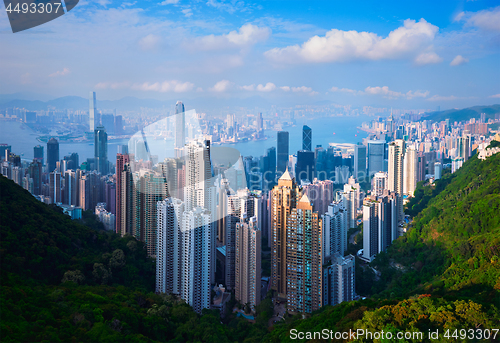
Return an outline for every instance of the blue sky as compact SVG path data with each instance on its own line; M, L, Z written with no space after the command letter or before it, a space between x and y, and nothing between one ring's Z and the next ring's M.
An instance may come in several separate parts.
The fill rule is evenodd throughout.
M5 11L0 12L0 93L31 92L47 94L56 97L68 95L86 96L89 90L96 90L100 99L116 99L127 96L168 100L210 97L224 99L258 96L283 104L305 103L329 100L341 104L359 106L367 105L412 108L445 108L500 103L500 3L496 1L365 1L264 1L258 2L236 1L188 1L178 0L121 2L107 0L81 1L75 9L58 19L28 31L11 34Z

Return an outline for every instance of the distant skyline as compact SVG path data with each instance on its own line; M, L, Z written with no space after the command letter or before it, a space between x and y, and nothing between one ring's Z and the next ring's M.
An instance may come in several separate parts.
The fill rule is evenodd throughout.
M500 103L500 8L498 1L421 1L417 3L386 1L382 3L326 1L305 2L297 1L185 1L179 0L122 2L107 0L89 2L81 0L76 8L56 20L24 32L12 34L5 10L0 11L0 94L31 93L45 95L47 99L70 95L88 97L89 91L96 91L99 99L115 100L127 96L174 101L179 99L220 100L222 108L225 101L259 96L271 103L290 104L316 103L325 100L344 105L361 106L365 105L406 108L449 108Z

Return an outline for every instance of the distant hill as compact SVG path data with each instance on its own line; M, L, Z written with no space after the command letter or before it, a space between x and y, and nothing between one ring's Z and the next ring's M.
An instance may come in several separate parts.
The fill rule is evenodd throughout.
M161 100L149 98L142 99L130 96L115 100L100 100L98 92L97 97L97 109L105 112L114 110L121 111L136 111L142 108L150 108L172 110L177 100L183 101L187 110L195 109L199 111L212 110L219 111L226 110L230 108L245 107L253 109L260 107L267 108L273 105L287 105L285 104L272 102L260 96L253 96L242 98L237 98L223 99L215 97L209 94L205 94L192 98L175 95L169 95L170 99ZM28 97L21 94L19 98L15 98L16 94L10 94L4 95L0 94L0 109L17 107L26 109L32 111L46 110L50 108L78 110L88 110L89 104L88 98L77 96L66 96L46 101L34 100L32 96Z
M438 122L448 119L452 122L457 121L463 121L468 120L472 118L480 118L481 113L486 113L486 119L494 119L496 114L500 113L500 104L496 105L486 106L477 106L468 108L460 109L452 109L443 111L439 111L428 113L427 115L423 116L421 120L430 120Z

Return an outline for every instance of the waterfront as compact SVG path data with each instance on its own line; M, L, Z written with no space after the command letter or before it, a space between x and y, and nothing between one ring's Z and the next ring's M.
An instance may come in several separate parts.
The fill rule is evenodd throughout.
M362 116L345 117L331 117L312 119L299 122L294 126L282 128L290 133L289 152L291 154L302 148L302 125L308 125L312 130L312 143L313 148L320 144L326 149L329 143L360 143L367 133L357 128L364 122L372 119L374 117ZM44 152L46 159L46 144L37 141L38 134L22 123L17 121L0 121L0 143L10 144L14 153L22 155L22 160L33 160L33 147L39 144L45 147ZM265 140L240 142L241 143L218 145L236 148L242 156L260 156L265 154L268 148L277 146L277 132L272 130L265 130L264 134L269 138ZM80 163L94 156L94 146L92 142L60 142L60 158L75 152L79 154ZM113 162L118 150L118 145L127 144L128 140L113 140L108 143L108 158ZM159 141L160 144L171 144L171 141ZM150 146L157 145L150 141Z

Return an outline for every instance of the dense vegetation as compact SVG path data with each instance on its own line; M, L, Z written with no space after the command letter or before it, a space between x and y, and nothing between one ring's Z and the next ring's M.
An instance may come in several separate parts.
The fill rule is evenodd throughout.
M256 323L252 324L232 313L233 301L229 307L222 325L219 311L205 311L203 316L197 314L183 301L173 297L154 294L154 262L147 257L144 244L131 237L121 237L111 232L104 231L91 213L85 213L81 223L72 220L57 207L43 204L13 182L0 175L0 247L1 269L0 304L1 311L0 338L1 342L71 342L84 341L89 342L190 341L223 342L242 341L259 342L268 331L268 321L273 316L271 298L266 298L257 309Z
M182 301L173 297L154 294L154 263L147 258L143 244L130 237L123 238L102 230L92 215L86 214L83 223L72 221L56 208L42 204L12 182L0 176L0 255L2 260L0 302L2 314L0 341L65 341L122 342L132 341L277 342L290 340L290 330L309 331L363 329L396 333L406 331L426 333L430 330L440 330L441 336L436 342L451 341L442 336L445 330L498 328L500 314L500 153L482 161L473 156L456 174L446 174L433 184L419 184L414 198L408 205L407 211L414 217L407 234L395 241L386 253L381 253L371 265L356 264L357 290L370 298L342 304L334 307L326 306L304 320L301 315L287 318L272 329L267 328L273 313L270 293L257 309L256 323L249 323L229 311L236 303L232 301L222 319L217 311L205 311L201 317ZM362 243L362 234L357 234L355 242ZM355 253L357 247L350 245L350 252Z
M500 105L496 105L486 106L476 106L468 108L460 109L453 109L442 111L438 111L429 113L428 116L422 118L422 120L429 120L438 122L443 121L449 118L452 123L456 121L466 121L472 118L479 118L481 113L486 113L486 119L495 119L495 114L500 113Z

